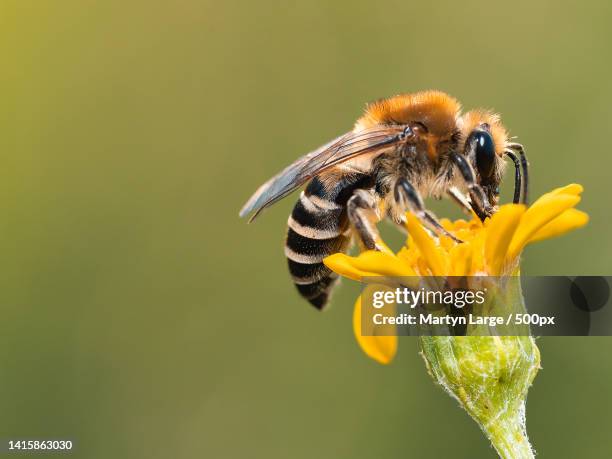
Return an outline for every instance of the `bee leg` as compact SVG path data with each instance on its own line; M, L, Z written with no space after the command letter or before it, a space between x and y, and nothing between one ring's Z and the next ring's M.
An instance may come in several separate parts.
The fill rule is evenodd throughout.
M524 148L521 144L515 143L511 143L506 146L511 149L515 150L519 153L522 169L523 181L523 185L522 189L523 193L522 204L528 204L528 169L529 165L527 159Z
M473 211L470 202L466 196L458 190L452 186L447 192L448 196L456 203L457 203L463 212L470 217L473 216Z
M377 210L377 203L375 198L373 192L362 189L356 189L347 203L347 214L349 219L359 238L359 241L364 248L370 250L381 250L379 243L381 239L376 224L380 219Z
M449 237L453 240L458 243L462 242L444 228L433 213L425 209L422 199L418 192L408 180L404 178L400 178L396 183L394 191L394 198L399 205L410 210L418 219L437 234L443 234Z
M474 170L464 156L454 153L450 157L458 168L468 187L472 208L482 222L493 213L494 209L490 204L485 192L482 188L476 181Z

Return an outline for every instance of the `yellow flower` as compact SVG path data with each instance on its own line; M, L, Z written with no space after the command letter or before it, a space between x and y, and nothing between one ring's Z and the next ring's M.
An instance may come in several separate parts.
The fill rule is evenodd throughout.
M471 276L480 275L501 276L517 274L520 255L527 244L558 236L583 226L588 222L588 215L574 208L578 204L583 187L577 184L571 184L543 195L529 208L519 204L504 204L495 215L483 223L474 216L473 220L441 221L444 227L464 242L458 244L447 236L432 237L412 214L407 214L407 227L409 235L406 245L396 255L384 245L384 251L366 251L354 257L339 253L328 257L323 261L329 268L341 275L359 282L368 277L383 276L397 277L404 276ZM395 355L397 347L397 336L362 336L360 314L361 303L359 298L355 305L353 325L357 341L368 356L383 364L389 363Z

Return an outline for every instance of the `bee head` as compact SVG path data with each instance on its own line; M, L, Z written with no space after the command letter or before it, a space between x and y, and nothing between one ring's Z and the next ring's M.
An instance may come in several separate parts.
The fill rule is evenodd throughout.
M476 179L486 193L491 205L497 205L499 198L499 187L503 173L504 163L503 159L504 151L507 141L507 134L497 115L487 111L478 110L466 113L462 118L462 133L460 145L463 149L463 153L471 164L476 174Z

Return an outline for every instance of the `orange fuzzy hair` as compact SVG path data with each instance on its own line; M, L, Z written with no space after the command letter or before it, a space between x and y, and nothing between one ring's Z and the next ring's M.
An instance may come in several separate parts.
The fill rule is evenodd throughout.
M501 123L499 115L487 110L480 109L478 110L473 110L464 114L462 118L463 119L462 136L461 144L463 144L470 133L475 129L479 128L481 124L485 123L490 126L490 130L495 146L495 150L498 156L503 156L507 141L507 132Z
M406 124L410 122L419 122L425 125L431 134L440 137L445 137L453 133L457 128L457 118L461 108L457 100L444 92L431 90L410 94L405 94L379 100L368 105L364 114L356 123L356 128L367 128L382 124Z

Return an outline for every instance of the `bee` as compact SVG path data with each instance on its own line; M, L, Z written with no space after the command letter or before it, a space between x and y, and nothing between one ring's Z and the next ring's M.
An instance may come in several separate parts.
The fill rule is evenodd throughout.
M324 309L338 276L321 262L326 257L337 252L346 252L355 238L362 249L381 250L381 241L376 224L386 218L403 227L406 211L410 211L432 232L449 236L457 242L462 242L444 229L435 215L424 206L423 198L430 196L438 199L447 196L460 205L467 214L474 213L483 221L497 210L499 198L499 186L503 176L506 157L513 161L515 170L514 202L528 203L528 165L523 145L511 142L498 114L485 110L474 110L462 114L459 102L448 94L438 91L423 91L379 100L366 106L365 113L356 122L352 130L300 158L260 187L239 212L241 217L251 214L250 222L266 209L306 183L288 220L285 251L291 276L300 294L317 309Z

